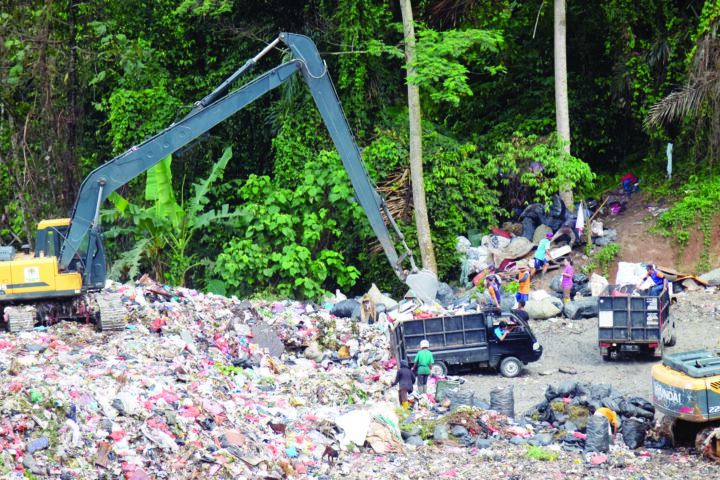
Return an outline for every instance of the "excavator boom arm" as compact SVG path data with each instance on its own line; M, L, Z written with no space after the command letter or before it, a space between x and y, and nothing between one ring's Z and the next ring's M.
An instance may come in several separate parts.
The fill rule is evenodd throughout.
M409 256L413 272L417 270L411 253L381 198L372 185L362 162L360 151L353 137L324 64L313 41L302 35L283 33L279 37L291 50L296 58L270 70L246 85L220 98L232 83L227 81L212 93L196 104L190 113L158 134L97 168L83 181L72 213L70 227L58 260L60 269L66 269L87 234L99 231L99 209L109 194L203 134L259 97L280 85L298 71L302 73L339 153L353 185L357 199L365 211L386 255L398 277L404 281L406 276L400 263ZM406 251L399 259L382 215L382 208ZM234 80L250 69L261 55L249 61L228 80Z

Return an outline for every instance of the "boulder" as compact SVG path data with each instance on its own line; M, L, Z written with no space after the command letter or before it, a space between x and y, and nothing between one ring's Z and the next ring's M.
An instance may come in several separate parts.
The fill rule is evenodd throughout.
M448 440L449 438L449 430L447 425L438 425L434 428L433 437L436 440Z
M546 225L542 224L536 228L534 233L533 236L532 242L537 245L546 235L548 232L552 231L550 227Z
M541 433L536 435L532 438L527 441L530 445L542 447L543 446L547 446L551 444L553 439L552 434L548 433Z
M562 309L558 308L550 298L546 297L545 299L539 300L529 300L526 304L525 310L526 310L531 318L536 319L545 319L557 316L561 313Z
M714 269L699 276L699 279L711 285L720 285L720 269Z

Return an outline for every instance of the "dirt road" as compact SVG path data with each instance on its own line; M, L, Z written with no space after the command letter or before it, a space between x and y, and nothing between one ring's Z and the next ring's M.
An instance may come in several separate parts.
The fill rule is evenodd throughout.
M516 415L520 415L541 401L548 385L557 385L566 380L572 380L584 383L603 383L610 384L624 395L639 396L652 400L651 389L651 367L655 362L651 360L630 358L608 362L602 360L597 343L597 319L569 320L562 317L548 320L531 320L531 326L544 350L543 356L540 361L527 365L521 377L507 379L491 372L463 376L466 380L465 387L471 388L482 398L489 401L490 389L499 386L513 386ZM695 292L677 294L678 303L672 309L678 330L676 347L666 348L666 353L700 349L712 349L716 347L720 338L719 296L714 288ZM575 374L561 373L561 368L571 370Z

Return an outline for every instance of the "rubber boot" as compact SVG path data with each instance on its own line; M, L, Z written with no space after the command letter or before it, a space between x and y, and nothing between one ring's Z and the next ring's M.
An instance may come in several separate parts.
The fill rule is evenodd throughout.
M406 402L402 402L402 407L405 409L409 409L409 402L405 401Z

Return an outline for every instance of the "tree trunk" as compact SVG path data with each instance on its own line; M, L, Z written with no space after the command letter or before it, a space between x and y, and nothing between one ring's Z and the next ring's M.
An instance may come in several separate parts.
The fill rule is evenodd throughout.
M567 78L566 37L566 15L565 0L554 0L554 59L556 114L557 133L559 138L568 143L564 146L566 154L570 154L570 135ZM572 210L574 203L572 190L566 186L561 188L560 196L566 206Z
M410 134L410 167L415 219L418 236L418 241L423 268L437 274L437 269L430 230L425 196L422 157L422 137L421 116L418 86L408 81L408 99ZM407 73L408 78L414 74L415 48L415 41L412 10L411 9L410 0L400 0L405 42L405 55L408 68Z

